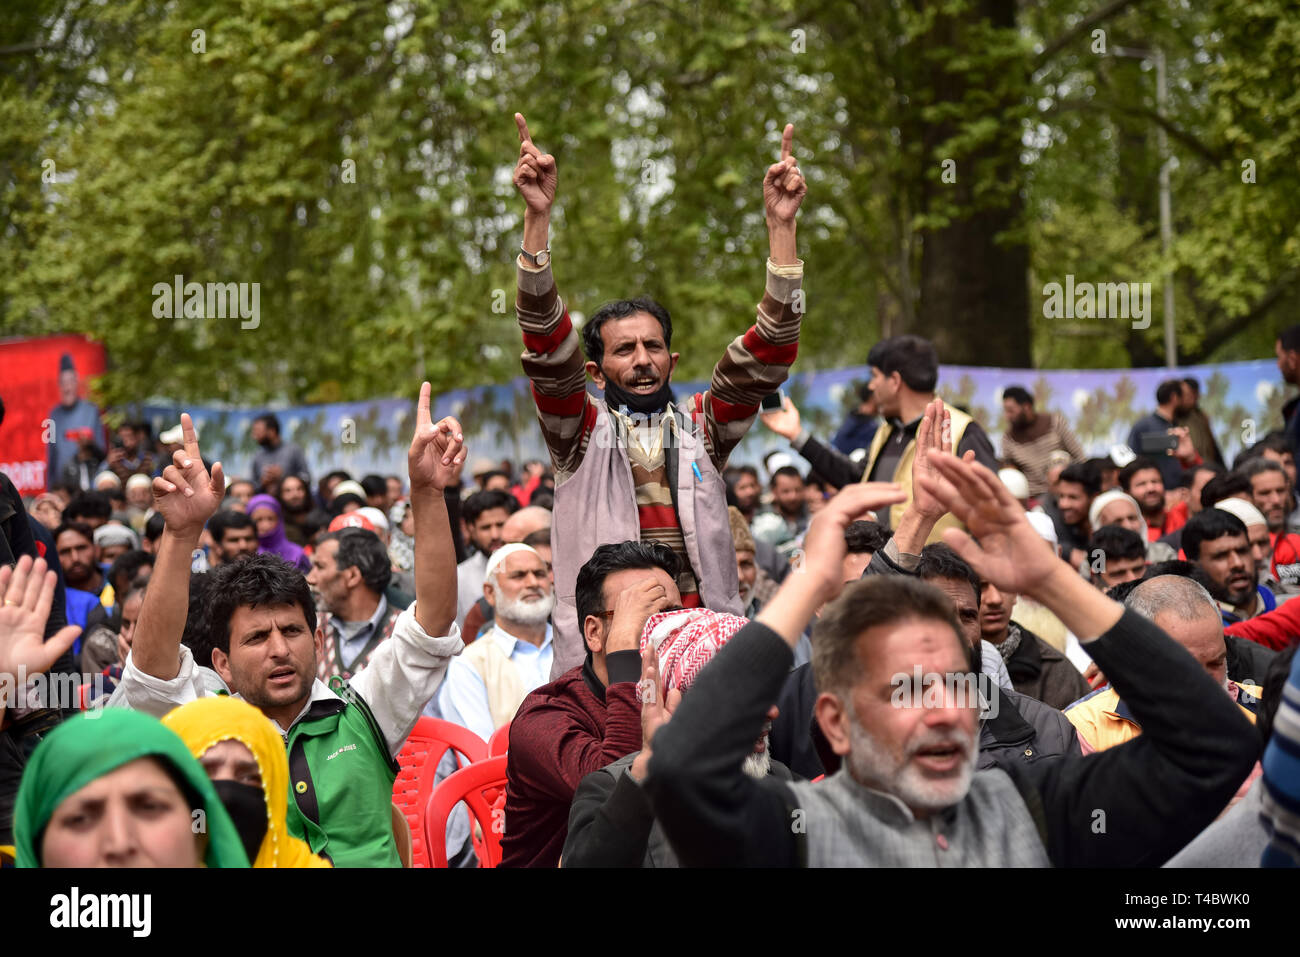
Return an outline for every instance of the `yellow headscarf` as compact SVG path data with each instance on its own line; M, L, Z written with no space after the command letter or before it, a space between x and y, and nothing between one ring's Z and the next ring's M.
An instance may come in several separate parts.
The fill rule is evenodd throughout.
M289 835L286 822L289 796L289 770L283 740L273 724L261 711L244 701L226 696L212 696L198 699L173 710L163 718L163 723L178 735L197 760L213 746L225 740L235 740L245 745L253 755L259 767L268 814L268 825L253 866L257 868L292 868L331 867L330 863L312 852L306 842Z

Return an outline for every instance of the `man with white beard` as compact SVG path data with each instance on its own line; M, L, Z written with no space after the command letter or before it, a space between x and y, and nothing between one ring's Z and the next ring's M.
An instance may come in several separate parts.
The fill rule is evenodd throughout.
M656 822L647 794L639 785L645 778L649 752L639 750L585 776L574 795L561 862L562 867L679 867L679 861ZM653 614L644 625L640 645L642 676L638 691L644 701L654 696L670 714L714 655L748 622L746 618L699 609L679 609ZM759 736L740 766L743 773L753 779L793 780L793 774L784 764L771 758L768 735L779 709L770 707Z
M1144 724L1143 735L1101 753L974 771L980 701L968 689L969 656L950 602L932 585L895 576L878 576L843 586L844 527L864 513L903 501L897 484L865 483L846 488L819 512L805 537L802 573L790 575L760 615L721 649L670 717L661 701L643 695L643 751L651 751L644 782L657 820L684 866L1153 866L1163 863L1217 816L1251 769L1259 746L1251 725L1200 664L1152 622L1099 593L1050 550L1006 487L986 467L937 452L929 455L934 472L916 480L969 530L948 529L943 540L987 582L1045 604L1080 640ZM814 631L815 717L832 749L844 759L840 771L820 782L754 781L739 768L789 670L793 647L817 607L830 601Z
M524 544L507 544L493 553L487 564L483 589L484 599L494 608L494 627L452 660L436 701L441 718L466 727L485 740L499 727L511 721L526 695L548 681L553 659L551 616L555 603L548 566L536 550Z

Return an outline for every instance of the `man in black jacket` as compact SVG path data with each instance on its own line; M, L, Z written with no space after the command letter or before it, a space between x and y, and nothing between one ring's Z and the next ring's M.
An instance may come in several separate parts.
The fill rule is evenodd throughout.
M1258 749L1252 727L1195 661L1154 625L1100 594L1052 554L993 471L937 452L919 482L971 531L948 530L944 538L984 579L1048 606L1079 639L1143 721L1143 736L1099 754L974 773L977 702L960 692L967 653L949 604L930 586L902 579L858 582L824 612L814 637L818 723L846 767L823 782L786 785L746 780L739 767L790 667L791 649L814 610L841 592L842 528L866 511L903 500L898 485L870 483L847 488L821 511L806 535L803 574L791 576L768 607L722 650L669 720L655 701L644 704L643 719L651 752L645 784L658 820L684 865L934 866L1155 866L1165 861L1215 818L1249 772ZM923 694L921 704L898 697L899 691ZM916 687L908 680L916 667L924 676Z

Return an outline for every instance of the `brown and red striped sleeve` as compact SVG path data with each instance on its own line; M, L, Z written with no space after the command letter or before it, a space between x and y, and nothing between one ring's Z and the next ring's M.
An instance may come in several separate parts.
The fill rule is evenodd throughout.
M585 360L577 334L557 290L549 263L539 268L528 266L520 257L517 261L517 316L526 350L521 355L523 370L529 378L541 428L559 482L574 472L581 463L587 440L596 419L596 409L586 390Z
M757 309L756 323L733 341L715 367L708 392L691 397L686 407L694 419L702 409L705 419L705 442L715 469L722 471L732 451L752 425L763 397L776 391L785 380L796 357L804 300L802 293L803 261L781 267L768 260L765 291Z

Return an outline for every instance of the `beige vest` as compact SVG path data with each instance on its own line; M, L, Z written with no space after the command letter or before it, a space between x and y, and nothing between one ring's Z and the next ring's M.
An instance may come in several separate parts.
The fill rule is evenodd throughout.
M892 477L876 477L881 481L892 481L901 484L906 494L906 501L890 507L890 527L896 530L903 513L912 500L911 472L916 450L916 443L914 438L905 448ZM952 429L952 447L955 455L967 427L972 421L971 417L945 402L944 406L950 414ZM877 429L871 445L862 481L867 481L892 429ZM961 524L951 513L947 513L937 522L927 540L927 544L942 542L942 532L949 528L963 528Z
M494 632L490 632L466 647L460 654L461 660L472 667L484 682L487 693L489 709L494 727L498 728L511 721L527 694L515 665L501 649L494 637Z

